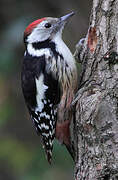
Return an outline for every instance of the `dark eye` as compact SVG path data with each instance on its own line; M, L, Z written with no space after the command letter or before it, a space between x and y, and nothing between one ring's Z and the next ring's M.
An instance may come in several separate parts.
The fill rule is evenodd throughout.
M51 26L51 24L50 23L46 23L45 26L46 28L50 28Z

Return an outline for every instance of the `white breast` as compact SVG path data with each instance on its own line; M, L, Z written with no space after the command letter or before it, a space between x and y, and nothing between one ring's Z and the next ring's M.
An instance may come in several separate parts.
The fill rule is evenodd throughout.
M63 58L61 61L61 57L58 57L57 65L58 65L57 71L59 80L64 86L66 85L67 87L71 86L75 86L76 82L75 82L77 78L77 72L76 67L75 60L71 52L62 39L60 35L60 34L56 33L58 34L54 37L53 41L55 42L56 46L56 51L63 56Z
M55 42L56 46L56 51L63 55L64 59L70 67L75 68L75 60L71 52L67 46L62 39L60 35L60 34L57 33L57 34L53 40Z

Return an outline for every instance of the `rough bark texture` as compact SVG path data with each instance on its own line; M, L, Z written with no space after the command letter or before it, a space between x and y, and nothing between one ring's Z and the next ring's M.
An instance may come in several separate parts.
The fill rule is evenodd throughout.
M90 26L84 43L83 48L79 53L79 57L82 62L82 71L80 80L79 85L79 89L76 97L73 103L76 109L74 120L74 124L71 141L75 153L75 180L114 180L118 179L118 54L117 56L118 50L118 0L93 0L93 4L90 21Z

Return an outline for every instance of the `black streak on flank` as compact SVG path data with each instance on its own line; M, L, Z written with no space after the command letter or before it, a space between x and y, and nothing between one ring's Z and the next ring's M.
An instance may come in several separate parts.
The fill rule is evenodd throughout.
M60 53L56 51L56 44L53 42L49 40L51 39L47 39L47 40L40 42L34 43L32 44L33 46L36 50L40 49L44 49L47 48L51 49L51 52L52 50L54 57L55 55L56 60L57 59L59 55L62 60L63 58L64 57L60 54L58 54Z

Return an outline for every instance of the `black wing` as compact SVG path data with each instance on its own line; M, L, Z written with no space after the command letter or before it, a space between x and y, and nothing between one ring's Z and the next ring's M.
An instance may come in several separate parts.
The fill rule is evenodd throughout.
M28 107L28 109L34 109L36 106L37 105L36 100L36 87L35 78L39 76L42 71L44 71L45 67L45 61L44 56L40 57L40 60L39 60L36 58L32 58L32 56L25 56L23 61L21 77L22 89L25 100Z
M25 100L26 103L29 110L29 112L33 121L35 125L36 130L41 134L43 138L42 138L45 149L47 156L47 157L50 162L52 149L52 144L54 137L55 130L56 116L56 110L55 105L57 105L59 103L60 99L60 90L58 80L54 79L52 74L51 72L49 73L46 72L46 67L45 56L42 56L38 58L35 58L31 56L25 56L24 59L22 69L21 80L22 84L22 88ZM36 77L37 79L39 78L42 73L44 76L44 86L45 84L48 88L45 92L45 98L41 100L44 105L44 107L40 113L37 109L36 111L37 106L37 102L36 97L37 93L36 84Z
M54 105L58 104L60 100L60 87L58 81L59 80L54 79L54 78L51 72L49 73L46 72L46 67L45 56L42 56L38 58L36 56L35 58L31 56L25 56L24 59L22 67L21 79L22 89L25 100L28 107L28 109L35 109L37 105L36 98L36 93L37 95L36 88L36 83L35 81L37 77L37 80L42 72L44 76L44 84L49 87L48 88L45 94L45 97L51 101Z

